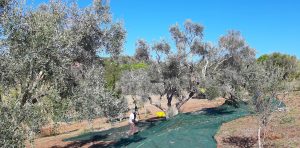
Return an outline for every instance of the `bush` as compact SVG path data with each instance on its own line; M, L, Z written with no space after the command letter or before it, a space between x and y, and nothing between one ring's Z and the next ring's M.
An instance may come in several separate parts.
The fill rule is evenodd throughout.
M122 72L129 70L147 69L149 65L143 62L132 62L121 64L118 63L111 60L112 59L108 59L104 61L105 70L104 75L104 76L106 83L105 87L110 90L114 91L114 93L118 96L122 93L117 90L116 89L116 83L120 80Z

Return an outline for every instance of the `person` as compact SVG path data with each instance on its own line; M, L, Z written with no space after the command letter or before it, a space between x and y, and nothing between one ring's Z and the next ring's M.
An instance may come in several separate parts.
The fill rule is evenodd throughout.
M136 109L132 111L129 117L129 122L130 128L129 135L132 135L137 132L138 128L137 130L136 124L138 120L137 117L137 110Z

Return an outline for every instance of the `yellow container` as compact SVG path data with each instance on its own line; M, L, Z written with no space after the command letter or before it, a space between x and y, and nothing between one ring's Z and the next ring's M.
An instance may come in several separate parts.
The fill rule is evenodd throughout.
M165 115L166 117L165 112L161 112L163 111L159 112L156 112L156 116L160 118L165 117Z
M203 94L207 91L206 90L205 88L199 88L199 92Z

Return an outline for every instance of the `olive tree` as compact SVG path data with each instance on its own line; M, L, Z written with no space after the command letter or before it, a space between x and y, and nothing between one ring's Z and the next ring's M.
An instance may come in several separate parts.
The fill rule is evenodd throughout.
M287 64L289 60L281 60L281 66L279 66L273 62L257 62L255 55L255 50L249 47L239 32L233 31L229 31L227 35L221 37L219 41L219 49L223 55L221 57L215 65L219 68L208 68L207 74L211 78L209 82L217 87L216 91L220 92L227 99L226 102L235 106L238 107L238 101L240 100L249 102L255 113L258 120L258 137L259 147L263 146L266 128L271 120L273 111L274 112L282 102L277 102L278 97L281 93L285 98L287 94L291 89L285 77L290 69L286 67L291 68L293 64ZM263 137L261 140L261 129L263 132Z
M244 83L241 71L242 71L242 68L247 67L252 64L255 60L255 50L248 45L245 40L238 31L229 31L226 35L222 36L219 40L219 49L222 53L212 65L217 67L209 68L210 72L209 71L210 77L215 83L210 84L217 84L218 90L228 102L236 104L238 99L242 99L242 94L247 93L244 87L245 83Z
M121 24L112 22L110 11L106 1L94 0L91 6L84 8L79 8L76 3L67 4L60 1L53 0L47 4L43 4L36 8L28 8L23 4L17 1L11 1L8 5L2 6L1 0L1 29L2 35L1 39L0 62L0 85L1 91L0 96L0 106L1 124L1 145L13 144L18 147L24 140L34 136L34 133L39 132L39 127L50 122L60 121L64 119L74 119L80 117L80 119L91 119L99 116L114 117L120 112L126 111L126 103L121 99L117 98L110 92L104 89L103 70L100 59L97 55L101 52L105 52L115 59L121 53L126 33Z
M186 102L194 95L195 91L192 80L193 78L195 62L193 59L194 56L199 56L201 60L206 53L205 49L202 42L203 32L203 26L199 24L195 23L190 20L187 20L184 25L184 29L182 31L179 25L174 25L170 27L170 32L176 46L176 50L172 51L171 46L168 42L164 40L154 43L151 49L155 54L155 58L151 59L151 65L148 70L135 72L134 76L131 72L125 73L123 84L122 82L124 88L131 88L131 86L146 86L144 87L137 87L136 89L132 89L132 91L127 91L128 93L143 96L151 100L151 94L159 94L161 98L166 96L168 103L167 102L168 109L164 109L158 104L154 105L163 110L171 113L167 115L176 114L182 105ZM142 48L145 52L150 46L143 42L139 41L137 51L138 53ZM144 78L140 81L134 83L140 83L138 84L128 83L124 80L133 80L140 76ZM172 101L175 96L179 100L176 104L172 104ZM126 77L126 75L131 75L134 77ZM139 55L137 52L135 55ZM170 111L171 108L174 111ZM148 72L147 74L144 72Z
M210 99L217 97L223 96L229 100L236 102L243 89L243 79L240 72L243 67L248 65L255 60L255 50L250 47L238 31L230 31L225 35L220 38L218 47L212 44L213 43L203 41L203 26L190 20L186 20L182 28L177 24L170 27L170 33L175 45L176 49L171 49L172 45L165 40L154 42L152 46L153 56L151 60L151 65L148 70L148 76L144 72L142 75L147 78L136 83L152 84L152 87L148 87L147 91L143 91L143 95L148 94L150 101L151 99L151 95L155 94L160 96L160 98L166 97L168 109L163 109L160 103L153 105L171 114L175 114L180 111L180 107L195 95L199 91L199 87L206 89L206 96ZM132 84L128 83L122 83L127 87ZM175 104L172 103L174 98L178 100ZM137 72L134 76L141 74ZM149 45L144 45L144 47L149 47Z
M272 113L276 111L280 107L281 103L279 97L280 95L281 99L286 97L291 88L287 81L283 77L285 73L283 69L276 67L271 67L254 62L247 67L243 67L242 72L244 80L244 86L248 93L242 96L249 99L253 110L258 120L258 143L259 147L262 147L264 143L264 138L266 134L266 128L270 122L272 117ZM261 131L263 131L263 136L261 140Z
M150 57L150 53L149 52L150 48L146 41L145 41L141 39L137 41L136 44L135 58L140 61L148 61Z

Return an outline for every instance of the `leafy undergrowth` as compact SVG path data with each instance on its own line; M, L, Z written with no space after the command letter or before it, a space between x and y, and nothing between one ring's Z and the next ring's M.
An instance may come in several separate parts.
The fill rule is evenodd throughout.
M281 148L283 147L296 148L300 147L300 91L296 92L293 92L290 96L283 100L287 107L287 111L283 112L275 112L268 128L267 134L265 140L265 147L275 147ZM242 118L223 124L215 137L218 143L218 147L223 148L230 148L235 147L246 148L257 147L257 119L253 116L250 116Z

